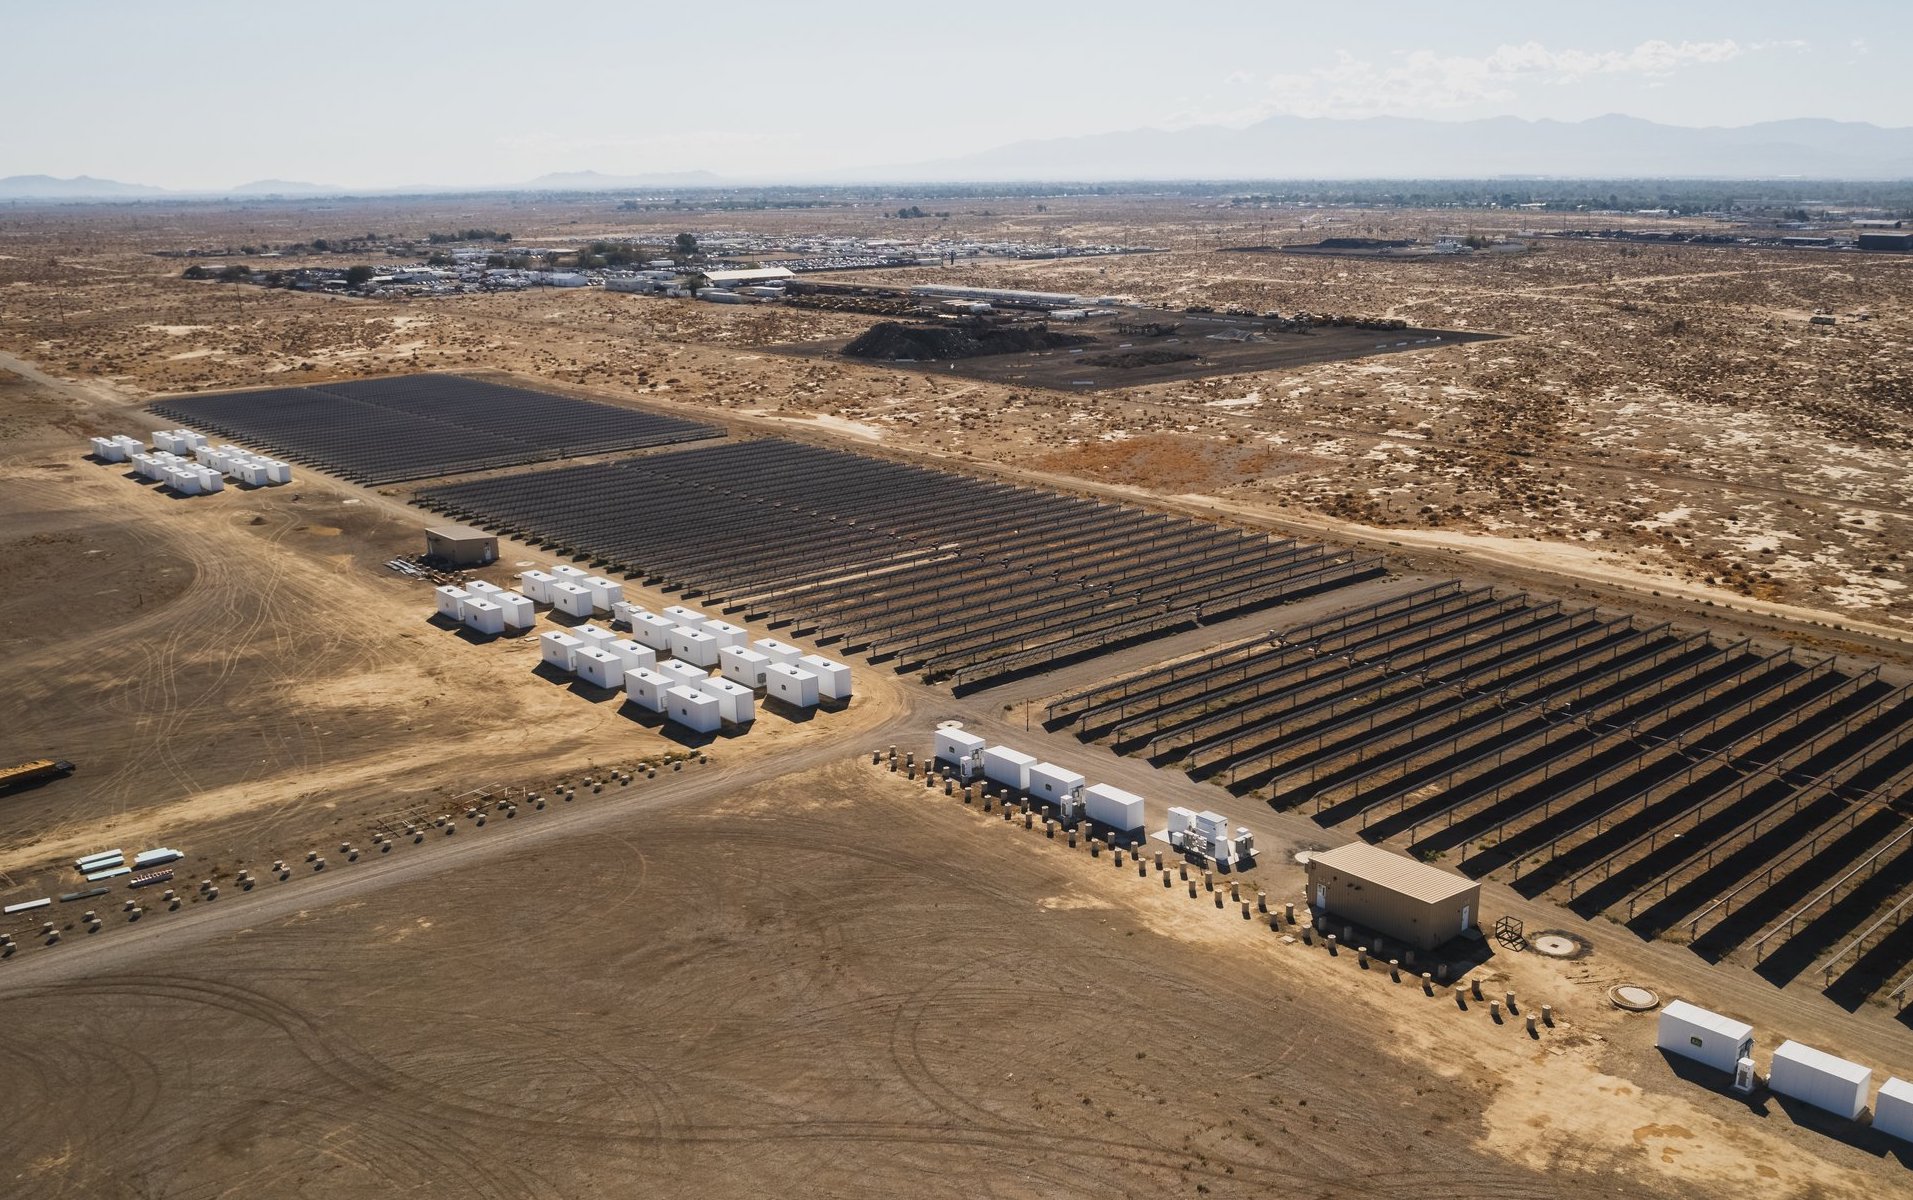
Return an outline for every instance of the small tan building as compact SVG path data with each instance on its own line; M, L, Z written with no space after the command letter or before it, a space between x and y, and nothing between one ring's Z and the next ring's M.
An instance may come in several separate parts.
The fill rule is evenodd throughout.
M463 526L446 525L426 528L426 556L456 567L487 565L497 560L498 548L496 536Z
M1308 897L1313 909L1373 930L1393 940L1428 951L1476 927L1479 918L1480 886L1478 882L1359 841L1335 849L1312 854L1307 865Z

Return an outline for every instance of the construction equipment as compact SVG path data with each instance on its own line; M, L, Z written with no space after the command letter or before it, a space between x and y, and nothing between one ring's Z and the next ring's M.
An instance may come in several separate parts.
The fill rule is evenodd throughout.
M0 770L0 791L69 775L77 768L68 760L36 759Z

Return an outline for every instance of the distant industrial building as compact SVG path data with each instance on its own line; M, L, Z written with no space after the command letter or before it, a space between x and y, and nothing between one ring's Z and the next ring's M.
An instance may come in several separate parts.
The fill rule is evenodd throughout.
M1913 233L1901 232L1862 232L1857 235L1857 246L1862 251L1913 252Z
M1307 865L1308 892L1313 908L1371 929L1391 939L1422 950L1431 950L1476 928L1479 914L1480 883L1360 841L1331 850L1314 853Z
M764 285L786 282L796 277L793 271L782 267L703 271L705 279L714 287L729 289L752 285Z

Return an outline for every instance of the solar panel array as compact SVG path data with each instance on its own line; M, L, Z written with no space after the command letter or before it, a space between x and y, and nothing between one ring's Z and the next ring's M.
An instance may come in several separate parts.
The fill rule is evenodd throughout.
M1866 1001L1913 956L1913 826L1913 689L1882 681L1879 666L1852 672L1831 657L1813 659L1613 614L1449 581L1177 663L1105 682L1051 703L1045 716L1124 751L1285 807L1309 806L1323 825L1353 825L1372 839L1397 837L1422 856L1450 855L1468 875L1503 873L1526 895L1548 894L1591 917L1604 912L1645 935L1672 933L1709 955L1746 954L1766 977L1785 984L1815 966L1835 999Z
M424 490L418 502L449 515L610 563L682 594L828 642L839 640L964 685L1040 668L1169 629L1273 604L1382 573L1380 558L1158 512L772 439L443 486Z
M153 405L153 411L183 425L217 434L369 485L465 473L558 458L658 446L720 436L720 428L672 416L448 375L424 374L288 388L176 398Z

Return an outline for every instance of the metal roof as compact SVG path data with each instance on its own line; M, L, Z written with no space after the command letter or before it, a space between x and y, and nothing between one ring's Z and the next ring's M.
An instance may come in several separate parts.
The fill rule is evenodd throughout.
M468 527L455 525L439 525L426 528L426 534L452 541L481 540L495 540L496 535Z
M1363 842L1358 841L1331 850L1314 853L1310 861L1360 878L1373 884L1426 903L1439 903L1478 887L1475 880L1441 870Z

